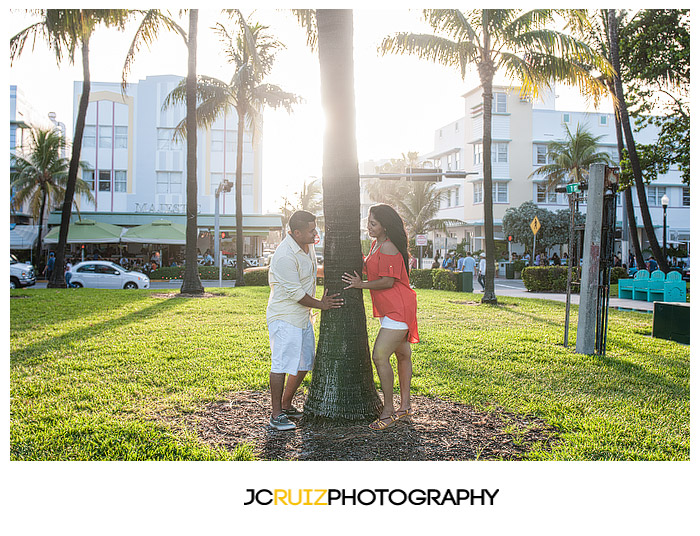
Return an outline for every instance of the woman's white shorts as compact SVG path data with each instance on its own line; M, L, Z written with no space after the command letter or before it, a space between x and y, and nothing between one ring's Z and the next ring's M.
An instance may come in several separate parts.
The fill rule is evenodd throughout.
M308 326L302 329L282 320L274 320L268 324L269 336L272 357L271 372L296 375L299 371L308 371L312 369L315 355L315 342L313 325L310 321Z
M386 316L380 318L380 323L381 327L385 329L398 330L408 330L409 328L407 324L403 322L396 321Z

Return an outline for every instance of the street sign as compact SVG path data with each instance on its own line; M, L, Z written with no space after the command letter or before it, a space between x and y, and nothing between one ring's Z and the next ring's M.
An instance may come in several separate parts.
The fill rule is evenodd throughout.
M579 183L572 183L566 185L566 193L568 194L580 192Z
M427 235L423 234L420 234L416 235L416 246L427 246L428 242L428 240Z
M538 232L541 226L539 219L535 216L530 225L532 231L535 236Z

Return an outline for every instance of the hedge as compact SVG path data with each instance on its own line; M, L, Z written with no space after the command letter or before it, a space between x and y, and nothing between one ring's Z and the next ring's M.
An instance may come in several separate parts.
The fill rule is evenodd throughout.
M547 292L566 292L567 274L567 266L533 266L523 268L521 275L525 287L528 291ZM580 278L580 268L574 266L572 276L572 281L578 281Z
M414 288L423 289L431 289L433 284L433 275L431 269L421 269L415 268L410 271L409 277L410 283Z
M455 273L449 270L443 269L433 269L433 288L437 290L443 290L454 291L458 290L457 277Z
M244 273L244 281L246 285L253 286L264 286L268 285L268 267L251 269ZM160 279L165 280L182 279L185 269L184 267L163 267L151 272L149 278L155 280ZM219 272L218 267L210 266L198 266L199 275L201 280L219 280ZM236 268L228 266L223 269L222 280L235 280L237 275Z

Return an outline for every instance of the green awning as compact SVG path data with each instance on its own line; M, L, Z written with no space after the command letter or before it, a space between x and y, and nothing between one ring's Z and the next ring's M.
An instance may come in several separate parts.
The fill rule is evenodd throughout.
M123 231L122 227L89 219L82 219L70 224L68 234L67 243L72 244L85 244L90 243L94 244L119 243L121 235ZM59 240L60 226L57 226L47 233L46 237L42 240L46 244L57 244Z
M172 245L185 245L186 239L186 226L182 224L174 223L168 220L160 219L150 223L127 229L121 237L121 241L125 243L159 244Z

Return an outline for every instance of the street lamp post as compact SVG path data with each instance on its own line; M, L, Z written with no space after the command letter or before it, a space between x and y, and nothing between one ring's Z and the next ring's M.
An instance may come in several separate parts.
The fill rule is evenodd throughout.
M661 203L663 208L663 248L664 264L667 257L666 253L667 245L667 210L669 202L669 198L665 193L661 199Z

